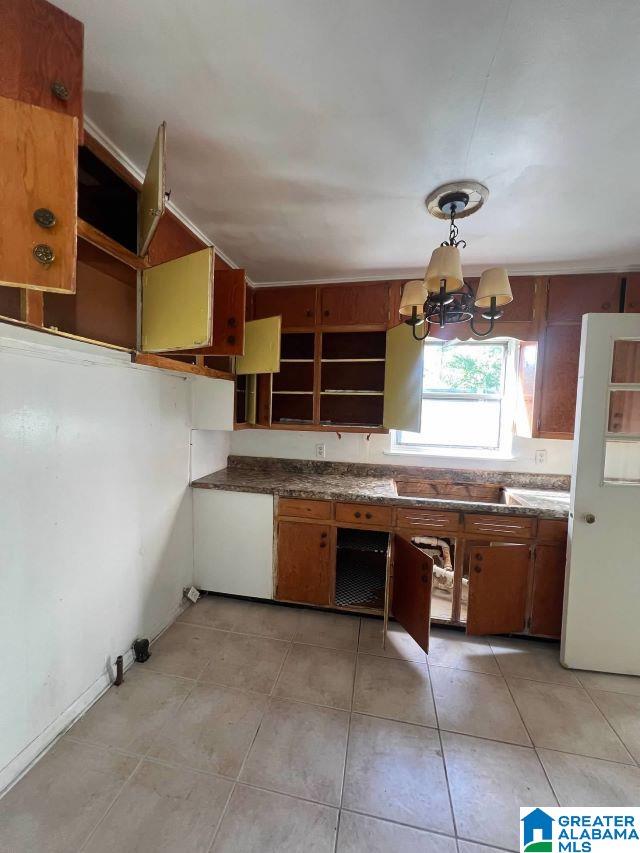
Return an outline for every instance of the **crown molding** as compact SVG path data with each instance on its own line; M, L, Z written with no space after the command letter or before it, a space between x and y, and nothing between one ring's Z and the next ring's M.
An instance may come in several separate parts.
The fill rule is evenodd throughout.
M345 283L353 284L376 281L392 281L416 279L423 279L425 269L417 270L399 270L380 275L372 274L368 275L335 277L324 278L253 282L252 286L256 288L269 287L285 287L305 285L316 285ZM513 266L508 267L509 276L538 276L611 273L620 274L636 272L640 272L640 264L636 264L620 266L598 266L574 264L567 265ZM465 276L472 277L479 277L490 265L464 265Z
M131 173L141 184L144 180L145 173L133 163L129 157L107 136L99 128L86 114L83 120L85 126L91 135ZM168 200L165 206L188 230L205 243L215 249L216 254L222 258L234 270L240 267L218 247L208 234L204 233L174 202ZM246 278L249 285L256 286L247 275Z

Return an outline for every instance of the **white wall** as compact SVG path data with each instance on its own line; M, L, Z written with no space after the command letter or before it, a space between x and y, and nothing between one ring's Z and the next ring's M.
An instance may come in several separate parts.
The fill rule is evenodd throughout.
M0 324L0 641L2 668L0 683L0 791L109 683L109 670L116 656L127 651L136 636L154 636L173 620L181 604L183 587L193 581L192 498L189 482L191 409L190 379L130 363L129 355ZM223 467L229 438L221 433L201 433L201 465Z
M372 434L369 440L362 434L343 433L340 439L334 432L322 432L279 430L241 430L233 433L231 439L231 454L306 459L315 459L315 445L321 442L326 447L326 460L426 467L438 467L562 474L570 474L572 461L572 442L568 441L514 437L512 457L507 459L465 458L389 453L390 435ZM546 464L536 464L534 456L537 449L547 450Z

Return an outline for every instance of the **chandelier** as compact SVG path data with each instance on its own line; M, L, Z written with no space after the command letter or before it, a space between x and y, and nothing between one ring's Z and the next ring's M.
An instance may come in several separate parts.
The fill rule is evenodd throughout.
M497 267L488 269L482 273L476 292L464 281L460 253L460 248L466 247L466 241L460 239L456 218L469 216L480 208L488 196L487 187L469 180L458 184L447 184L437 188L426 198L427 210L438 219L449 219L449 238L433 251L424 279L407 282L404 287L399 311L402 319L412 327L413 338L425 341L433 324L443 327L450 324L468 322L474 335L482 338L492 333L495 323L502 315L502 306L514 301L506 269ZM479 331L475 324L478 315L490 324L484 331Z

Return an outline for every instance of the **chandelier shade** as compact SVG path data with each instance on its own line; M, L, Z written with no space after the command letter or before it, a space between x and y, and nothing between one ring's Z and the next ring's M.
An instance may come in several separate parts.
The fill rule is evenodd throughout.
M475 298L475 305L480 308L487 308L491 306L492 299L495 299L495 305L498 307L503 306L513 301L513 297L506 268L497 267L485 270L481 276Z
M431 259L427 268L424 282L428 293L440 293L442 282L444 283L445 292L450 293L460 290L463 286L463 278L460 252L456 245L445 245L437 247L432 253Z
M428 296L425 284L423 280L413 280L405 283L402 294L399 312L402 317L411 317L415 307L417 318L422 319L425 317L424 306Z

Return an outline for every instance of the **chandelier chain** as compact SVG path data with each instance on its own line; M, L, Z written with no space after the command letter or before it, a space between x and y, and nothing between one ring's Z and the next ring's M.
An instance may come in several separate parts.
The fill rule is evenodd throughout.
M466 241L463 239L458 240L459 230L455 222L455 214L456 212L455 205L451 205L450 218L449 240L441 242L441 246L466 247Z

